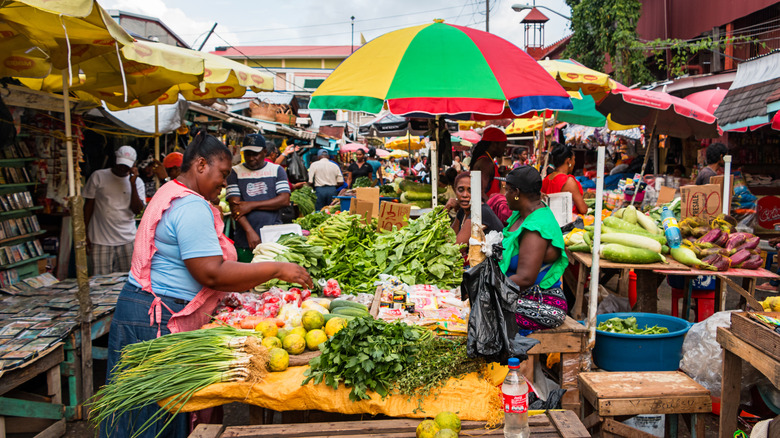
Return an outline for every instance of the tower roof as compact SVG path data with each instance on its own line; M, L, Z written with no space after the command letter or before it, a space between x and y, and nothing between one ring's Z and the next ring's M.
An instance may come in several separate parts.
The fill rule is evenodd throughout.
M546 23L550 19L546 16L535 7L530 10L530 11L523 19L520 23Z

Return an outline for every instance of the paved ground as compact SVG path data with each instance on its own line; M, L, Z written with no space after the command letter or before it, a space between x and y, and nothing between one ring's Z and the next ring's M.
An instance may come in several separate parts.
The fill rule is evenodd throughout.
M237 403L234 403L224 406L224 424L231 426L234 425L245 425L249 424L249 410L248 406ZM65 437L68 438L83 438L96 436L94 431L86 421L70 422ZM658 293L658 307L659 313L667 314L671 314L671 289L665 281L659 288ZM707 416L706 431L706 438L716 438L718 427L718 417L714 415ZM739 295L732 291L727 292L727 308L736 308L739 300ZM686 430L682 430L679 436L682 438L688 438L692 435ZM606 286L609 288L616 288L616 279L612 279ZM766 293L757 291L757 298L760 300L765 299Z

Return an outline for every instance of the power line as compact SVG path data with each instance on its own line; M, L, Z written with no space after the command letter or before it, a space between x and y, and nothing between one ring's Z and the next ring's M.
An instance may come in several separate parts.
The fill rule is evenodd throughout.
M349 24L352 21L341 21L337 22L298 26L291 26L272 28L237 30L231 30L231 33L242 33L263 32L278 31L291 30L315 28ZM364 19L356 19L355 22L357 23L370 21L383 20L402 17L422 14L458 8L458 6L450 6L448 7L440 8L402 14L379 17ZM194 34L178 34L181 35L195 35Z

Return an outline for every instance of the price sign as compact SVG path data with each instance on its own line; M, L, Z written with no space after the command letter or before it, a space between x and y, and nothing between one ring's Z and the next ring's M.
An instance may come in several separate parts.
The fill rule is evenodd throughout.
M411 205L405 204L387 202L383 202L381 205L378 227L381 229L392 231L394 225L398 230L407 224L411 210Z
M681 218L692 217L701 217L706 219L710 219L721 213L722 207L722 196L720 190L720 186L716 184L710 184L697 186L693 185L681 187Z

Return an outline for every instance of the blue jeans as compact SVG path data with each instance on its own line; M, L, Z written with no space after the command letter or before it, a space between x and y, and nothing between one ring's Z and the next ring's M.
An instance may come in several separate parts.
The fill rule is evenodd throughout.
M117 301L116 310L110 328L108 346L107 383L114 378L114 368L119 361L121 349L127 345L153 339L157 337L157 324L150 326L148 312L154 298L151 293L146 292L132 285L128 282L121 291ZM99 434L100 438L109 437L117 437L121 438L130 437L135 429L139 428L155 413L161 408L154 402L119 417L115 417L101 424ZM188 436L188 426L189 414L178 414L161 436L183 438ZM167 415L146 430L141 436L145 438L151 438L159 433L163 425L171 416ZM162 301L175 312L181 311L187 304L184 300L161 297ZM167 324L171 314L166 307L162 305L161 335L170 334Z
M324 207L330 205L333 199L338 193L338 188L334 186L323 186L319 187L315 187L316 200L315 207L316 211L320 211Z

